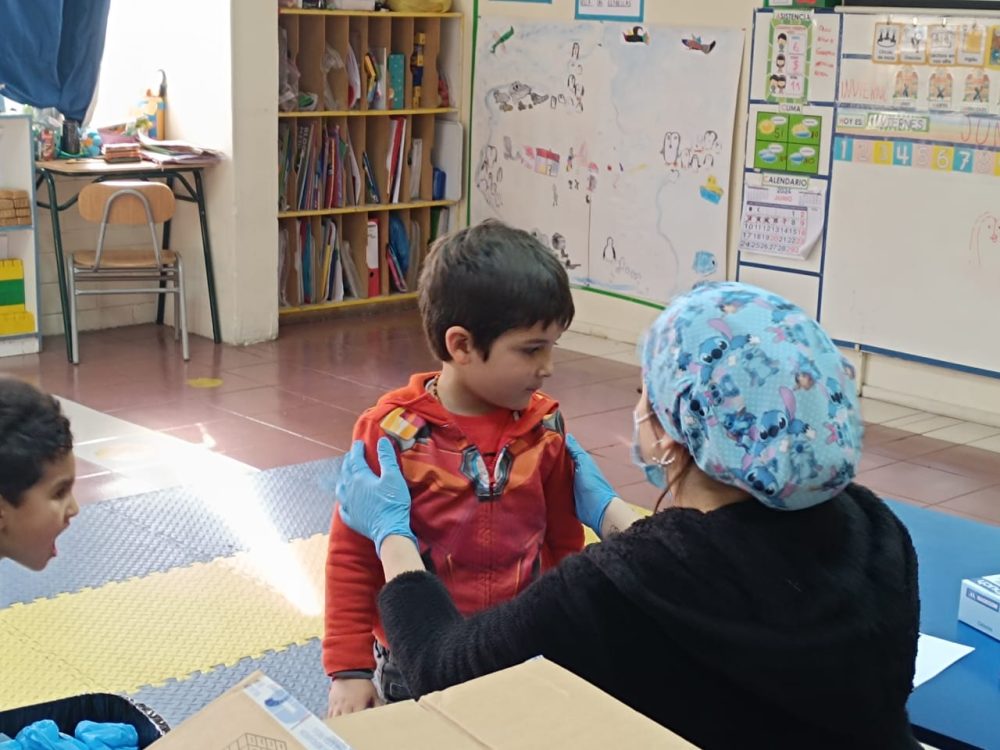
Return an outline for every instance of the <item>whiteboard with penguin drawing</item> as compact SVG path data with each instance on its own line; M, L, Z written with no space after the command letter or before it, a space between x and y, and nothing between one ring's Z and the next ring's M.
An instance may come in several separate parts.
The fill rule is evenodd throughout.
M990 322L996 318L996 301L1000 286L1000 18L902 14L845 13L834 140L821 315L822 322L836 339L870 349L920 357L942 364L1000 374L1000 354Z
M538 22L484 16L479 23L472 115L471 216L473 223L492 217L532 232L564 262L573 284L662 304L703 279L724 279L733 132L744 37L741 29L692 29L592 21Z

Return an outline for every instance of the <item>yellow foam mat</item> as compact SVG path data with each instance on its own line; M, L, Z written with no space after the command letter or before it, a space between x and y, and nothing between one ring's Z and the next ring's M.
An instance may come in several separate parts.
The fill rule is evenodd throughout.
M222 665L231 665L246 657L254 658L321 636L326 536L321 534L302 540L266 545L257 550L186 567L11 607L0 612L0 710L90 691L127 692Z
M76 671L72 666L61 661L53 655L38 647L31 639L9 629L0 622L0 671L4 676L0 684L0 710L38 703L69 695L96 691L96 685L85 676ZM57 675L71 690L53 692L39 680L32 678L47 673Z
M0 711L87 692L129 692L226 665L305 642L322 634L323 578L328 536L321 534L305 539L261 544L249 552L72 593L0 610ZM586 543L597 542L597 536L586 530Z

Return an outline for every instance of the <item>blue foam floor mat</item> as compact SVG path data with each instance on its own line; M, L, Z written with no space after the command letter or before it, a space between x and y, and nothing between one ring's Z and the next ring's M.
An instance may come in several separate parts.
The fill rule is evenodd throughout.
M79 590L232 555L247 548L221 514L212 510L217 501L225 501L225 513L256 514L272 527L284 541L328 532L334 502L328 479L337 464L331 459L284 467L248 475L232 484L225 483L211 492L232 492L232 496L203 498L196 486L178 487L86 505L59 541L59 555L42 573L34 573L8 561L0 561L0 607Z
M106 502L84 507L68 529L58 540L59 555L42 572L33 572L9 561L0 561L0 608L105 584L109 582L144 576L189 564L205 557L196 555L192 549L152 533Z
M219 667L209 672L197 673L184 680L171 681L162 686L145 688L128 696L145 704L162 716L172 726L176 726L244 678L259 669L285 688L311 711L321 717L325 716L330 682L321 665L321 645L318 638L303 645L292 646L286 650L270 654L258 659L244 659L231 667Z

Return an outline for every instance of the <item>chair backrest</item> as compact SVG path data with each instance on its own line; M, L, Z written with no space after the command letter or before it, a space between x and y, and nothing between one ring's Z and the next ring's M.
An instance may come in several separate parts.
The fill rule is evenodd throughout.
M175 211L175 199L172 190L163 183L142 181L108 181L89 184L82 189L79 196L79 211L84 220L100 223L104 218L105 208L109 201L113 201L107 214L107 224L139 225L148 223L149 218L142 200L134 194L115 195L123 190L134 191L142 195L148 203L154 223L161 223L172 218Z

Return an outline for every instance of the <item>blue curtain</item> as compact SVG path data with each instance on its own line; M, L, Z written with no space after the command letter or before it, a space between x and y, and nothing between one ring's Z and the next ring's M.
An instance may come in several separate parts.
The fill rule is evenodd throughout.
M8 98L37 107L55 107L67 118L82 121L93 96L98 77L104 46L110 0L0 0L0 83L4 84L2 94Z

